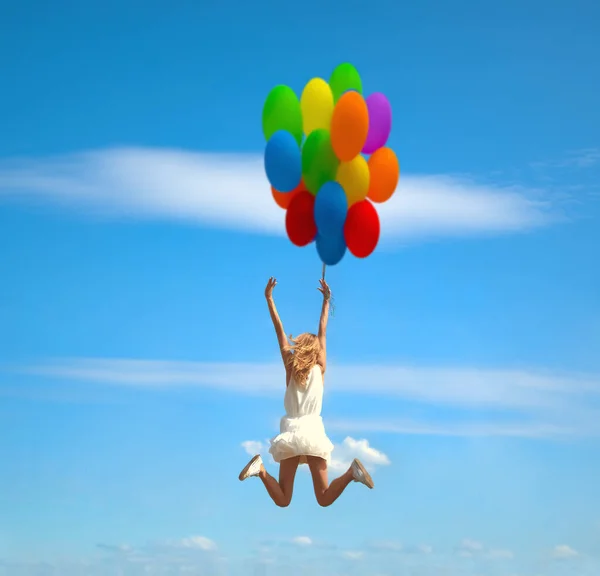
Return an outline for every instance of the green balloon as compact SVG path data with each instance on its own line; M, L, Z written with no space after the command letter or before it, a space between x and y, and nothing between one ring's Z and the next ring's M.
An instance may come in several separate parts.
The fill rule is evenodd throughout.
M334 70L330 78L329 82L334 98L334 102L337 102L343 93L349 90L354 90L361 94L362 94L362 81L356 68L352 65L348 63L344 63L337 66Z
M280 130L286 130L292 134L300 146L302 141L303 131L303 122L301 109L299 100L294 91L289 87L285 85L278 85L270 91L266 99L263 109L262 120L263 132L267 142L273 134Z
M305 185L309 192L315 196L325 182L335 180L339 163L339 161L333 150L329 131L325 129L317 129L309 134L302 148L302 172Z

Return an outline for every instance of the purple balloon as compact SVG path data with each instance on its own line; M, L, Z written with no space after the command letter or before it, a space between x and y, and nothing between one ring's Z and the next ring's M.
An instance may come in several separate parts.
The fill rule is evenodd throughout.
M374 93L366 98L366 104L368 109L369 119L369 128L366 143L361 151L366 154L371 154L386 144L388 138L391 131L392 119L392 113L391 106L386 96L381 93Z

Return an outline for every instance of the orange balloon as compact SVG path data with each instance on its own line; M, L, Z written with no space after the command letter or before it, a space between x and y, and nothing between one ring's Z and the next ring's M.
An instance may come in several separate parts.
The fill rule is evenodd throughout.
M399 162L396 155L392 149L386 147L382 147L374 152L370 157L368 161L368 165L370 172L370 177L369 190L367 196L374 202L381 203L387 201L393 194L397 186L399 180L400 170Z
M284 193L277 190L271 186L272 195L277 205L283 209L287 209L294 196L300 191L306 189L302 180L299 185L293 190L289 192Z
M332 147L339 160L343 162L349 162L360 153L366 141L369 127L369 115L367 106L361 94L354 91L350 91L343 94L338 101L333 112L330 131Z

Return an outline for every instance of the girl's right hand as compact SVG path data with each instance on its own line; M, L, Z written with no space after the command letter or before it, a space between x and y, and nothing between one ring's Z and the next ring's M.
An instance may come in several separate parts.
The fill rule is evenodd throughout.
M320 288L316 288L322 293L325 300L329 300L331 296L331 291L324 279L320 279Z
M272 295L273 290L277 283L276 278L275 280L272 276L269 280L265 289L265 296L268 300L269 299L273 296Z

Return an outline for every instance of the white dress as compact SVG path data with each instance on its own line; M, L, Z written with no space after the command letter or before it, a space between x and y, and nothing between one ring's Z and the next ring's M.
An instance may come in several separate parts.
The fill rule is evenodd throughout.
M316 456L324 459L329 463L334 446L326 434L321 414L323 397L323 375L319 365L315 365L309 373L306 386L299 385L292 376L286 390L284 400L284 406L286 414L280 421L280 434L272 439L269 451L276 463L294 456ZM300 463L306 463L306 458L301 458Z

